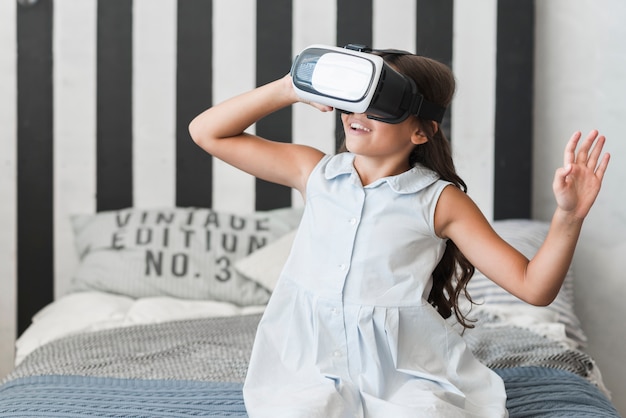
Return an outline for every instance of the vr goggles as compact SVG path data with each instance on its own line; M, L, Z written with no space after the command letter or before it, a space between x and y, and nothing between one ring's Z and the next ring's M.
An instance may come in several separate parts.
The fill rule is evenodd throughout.
M295 58L291 70L292 80L296 93L301 99L331 106L345 113L366 113L368 118L388 123L400 123L412 115L425 119L441 122L447 108L425 100L412 79L396 71L384 61L382 57L371 52L405 55L411 53L397 50L373 50L364 46L350 44L343 48L320 45L313 45L305 49Z

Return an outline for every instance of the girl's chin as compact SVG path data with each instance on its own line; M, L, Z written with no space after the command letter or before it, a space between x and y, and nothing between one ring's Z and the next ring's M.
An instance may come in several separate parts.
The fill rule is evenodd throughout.
M350 136L346 136L344 141L346 149L352 153L355 149L359 147L359 142L358 138L354 138Z

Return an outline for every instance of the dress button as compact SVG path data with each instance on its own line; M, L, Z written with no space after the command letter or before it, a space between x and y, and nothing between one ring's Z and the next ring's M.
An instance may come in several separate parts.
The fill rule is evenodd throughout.
M341 351L339 350L337 350L333 352L334 357L341 357L342 355Z
M349 222L351 225L355 225L357 223L357 219L355 218L351 218L349 221Z
M347 265L345 264L340 264L339 267L340 270L345 271L347 269Z

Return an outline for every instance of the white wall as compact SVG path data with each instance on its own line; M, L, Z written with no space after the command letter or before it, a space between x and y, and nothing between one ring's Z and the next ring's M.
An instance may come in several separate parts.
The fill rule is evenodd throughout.
M11 1L0 1L0 202L16 202L16 144L14 140L17 134L16 86L17 78L15 69L17 63L15 51L16 39L16 26L15 15L16 3ZM13 320L16 307L16 284L14 278L16 274L16 209L15 205L0 204L0 378L10 371L14 353L12 345L16 331L16 324Z
M494 82L496 74L497 0L482 0L473 2L459 1L455 4L453 19L454 23L453 64L456 83L456 90L452 105L452 146L455 165L460 175L468 186L468 193L489 220L493 218L494 200L494 189L493 185L494 165L495 104L496 87Z
M14 202L16 198L16 145L14 139L17 134L17 108L16 104L17 92L16 86L17 80L15 69L17 62L15 51L16 32L15 17L15 2L5 1L0 1L0 201ZM13 348L11 344L17 328L14 319L16 292L17 287L14 278L16 274L16 210L15 206L0 204L0 262L0 306L3 311L0 315L0 377L9 371L13 360Z
M626 117L626 24L626 3L621 0L539 0L536 4L537 27L534 156L534 217L549 220L554 208L551 186L553 169L562 163L562 147L573 131L580 130L585 134L595 128L608 137L606 149L611 152L612 158L600 195L585 224L574 263L576 282L576 308L590 341L588 351L597 359L606 384L613 392L613 400L622 415L626 415L626 328L623 321L626 316L626 281L622 264L626 255L626 195L624 191L626 147L624 124Z

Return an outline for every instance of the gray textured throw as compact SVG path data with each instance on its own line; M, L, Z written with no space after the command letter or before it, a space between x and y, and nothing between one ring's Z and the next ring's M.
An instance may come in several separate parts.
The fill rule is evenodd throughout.
M235 382L244 381L253 340L261 315L248 316L188 320L149 325L144 325L78 334L53 341L30 354L6 380L24 376L52 374L151 379L172 379ZM468 330L463 336L479 360L491 368L497 369L524 366L536 366L564 370L589 379L595 364L587 354L541 336L528 330L498 323L496 319L482 316L473 330Z
M6 380L32 375L45 375L50 374L152 379L171 379L240 382L244 380L253 341L260 315L249 316L187 320L147 325L142 325L78 334L54 341L36 350L28 356Z
M567 371L585 378L592 376L595 365L591 357L582 351L572 348L564 343L555 341L523 328L500 324L494 319L482 316L474 328L465 332L464 338L474 354L481 362L493 369L536 366Z

